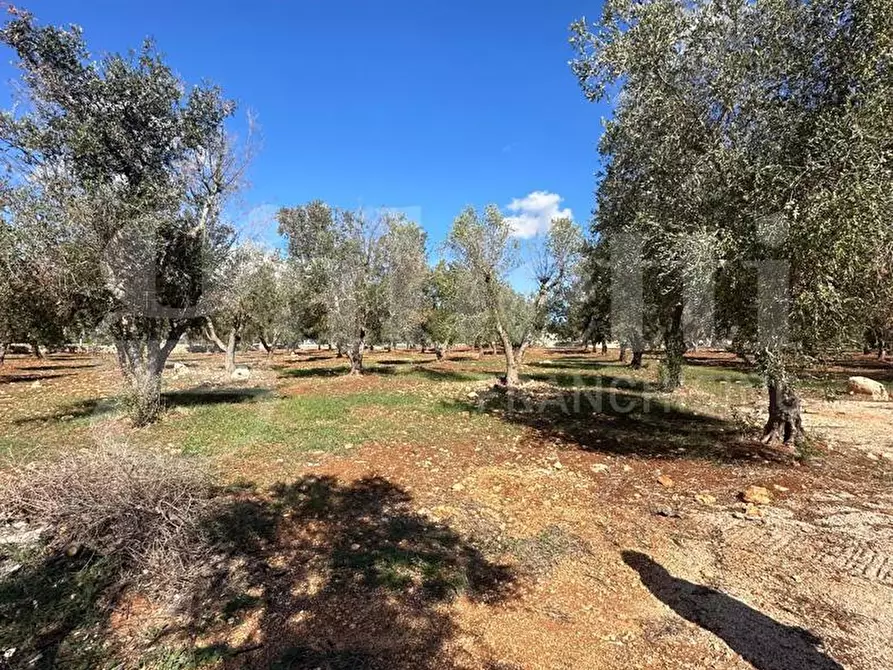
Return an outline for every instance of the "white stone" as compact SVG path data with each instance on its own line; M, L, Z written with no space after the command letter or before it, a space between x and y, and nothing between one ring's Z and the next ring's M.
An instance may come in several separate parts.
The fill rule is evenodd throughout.
M231 380L236 381L245 381L250 379L251 374L250 370L246 367L238 367L233 370L230 376Z
M848 389L850 393L861 395L868 395L877 400L889 400L889 395L884 385L867 377L855 376L848 379Z

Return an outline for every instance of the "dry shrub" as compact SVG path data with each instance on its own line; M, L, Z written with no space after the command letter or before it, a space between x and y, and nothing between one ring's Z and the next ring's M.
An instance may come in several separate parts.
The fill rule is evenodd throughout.
M125 577L137 579L142 585L161 590L174 588L197 577L212 553L203 524L211 502L212 490L209 474L201 462L148 450L123 447L106 447L95 450L82 450L61 460L30 465L16 469L0 487L0 514L9 519L44 525L50 529L52 548L70 551L82 546L115 560Z

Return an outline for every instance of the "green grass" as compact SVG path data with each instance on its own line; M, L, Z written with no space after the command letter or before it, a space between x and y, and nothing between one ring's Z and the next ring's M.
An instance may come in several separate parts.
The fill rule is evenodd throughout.
M436 397L412 391L376 391L331 396L307 394L283 398L261 398L236 404L220 403L193 406L171 414L162 422L146 430L143 439L168 443L188 454L215 455L237 452L241 455L304 453L317 451L332 452L367 442L395 440L407 441L430 440L432 435L456 433L457 424L445 425L447 416L461 415L468 423L478 427L483 423L499 424L498 420L488 417L472 416L461 407L440 403Z

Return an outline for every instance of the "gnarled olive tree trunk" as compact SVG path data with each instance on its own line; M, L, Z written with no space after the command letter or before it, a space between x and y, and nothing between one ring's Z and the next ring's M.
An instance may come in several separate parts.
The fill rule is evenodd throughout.
M769 416L763 432L762 441L766 445L781 438L785 445L796 443L804 434L801 416L801 401L795 390L787 369L785 352L777 348L767 347L756 356L766 381L769 397Z
M363 359L365 347L365 338L366 334L365 329L361 329L358 338L354 340L353 344L346 349L346 354L350 362L350 375L361 375L363 372ZM342 347L339 342L339 349Z
M683 306L681 302L673 307L664 331L665 358L661 372L660 386L663 391L672 391L682 386L683 382L683 373L684 355L687 349L684 338L682 325L683 313Z
M781 437L784 444L793 444L804 434L801 416L801 402L792 386L785 380L770 380L768 384L769 400L769 417L765 426L762 439L763 444L769 444Z
M156 418L161 409L161 389L162 375L166 362L186 328L186 324L181 322L169 323L165 329L158 322L162 319L120 319L111 329L114 335L118 363L127 386L124 399L129 414L134 424L138 426L146 425ZM167 329L164 339L153 337L154 332Z

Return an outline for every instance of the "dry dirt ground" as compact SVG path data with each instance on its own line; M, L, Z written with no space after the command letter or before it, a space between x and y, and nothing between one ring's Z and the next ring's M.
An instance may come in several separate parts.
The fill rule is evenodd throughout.
M893 667L893 403L861 401L840 393L840 379L854 372L893 382L893 366L856 358L826 371L825 381L807 386L804 421L813 438L803 459L755 442L764 396L751 375L721 353L692 357L686 388L671 398L653 391L656 363L637 374L594 354L535 351L527 367L529 385L514 399L489 390L500 359L460 353L441 363L424 354L402 352L371 354L372 373L357 379L332 375L339 363L324 352L246 357L253 378L237 389L223 377L217 355L182 355L190 370L181 377L168 370L170 392L226 393L208 410L188 395L177 396L160 426L135 432L107 405L118 379L111 359L58 355L44 361L13 357L0 372L0 445L7 463L116 439L210 459L228 490L232 544L247 569L237 589L222 584L220 602L204 599L185 617L135 592L116 598L89 632L80 632L76 621L52 629L53 659L75 658L88 639L127 667L316 668L660 669L885 670ZM740 494L754 484L769 490L770 502L747 507ZM224 422L240 416L228 432L205 437L203 421ZM290 417L300 417L301 434L286 431ZM246 424L260 414L268 423L254 430ZM33 667L49 667L45 650Z

